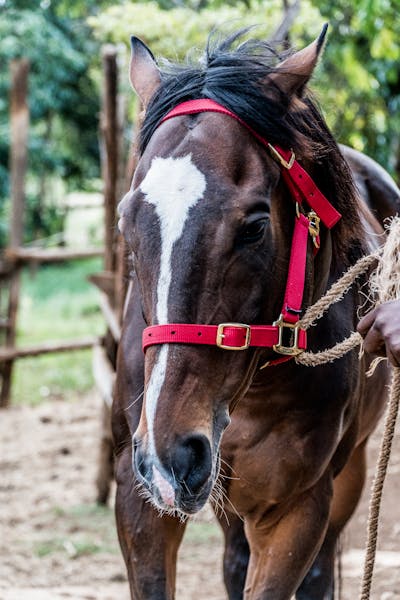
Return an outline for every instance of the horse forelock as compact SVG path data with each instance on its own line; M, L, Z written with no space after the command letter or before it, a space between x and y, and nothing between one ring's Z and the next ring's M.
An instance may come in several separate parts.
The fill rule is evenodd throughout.
M142 154L163 117L179 103L192 99L209 98L221 104L236 114L270 143L286 148L293 148L299 160L304 162L322 191L342 215L342 219L332 232L334 262L350 262L349 249L355 244L362 249L362 229L358 215L355 189L350 171L323 117L308 92L304 90L302 98L289 96L267 77L274 73L280 56L272 45L258 40L248 40L238 45L238 39L248 30L242 30L225 39L216 42L215 36L210 36L205 55L198 60L181 64L166 62L161 70L161 85L149 104L141 131L140 148Z

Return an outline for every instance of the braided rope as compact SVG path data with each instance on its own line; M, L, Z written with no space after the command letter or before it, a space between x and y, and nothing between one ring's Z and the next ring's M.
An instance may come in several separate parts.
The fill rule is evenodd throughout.
M385 421L383 436L371 492L367 530L366 553L364 564L363 578L360 589L360 600L369 600L370 596L377 544L379 518L383 487L391 452L392 444L400 402L400 367L394 367L392 377ZM388 237L383 249L382 256L377 269L370 279L370 289L377 294L380 303L391 300L400 299L400 254L399 250L400 230L400 216L392 219L388 227Z
M383 249L381 249L376 252L362 257L342 275L342 277L334 283L324 296L319 299L316 303L308 308L305 313L300 322L302 328L307 329L323 316L323 315L331 305L341 300L349 290L356 279L370 268L378 259Z
M399 249L400 229L400 217L394 217L388 228L389 233L385 246L377 252L362 258L343 275L338 281L334 283L325 295L307 310L299 325L306 330L319 319L333 303L338 302L350 288L359 275L366 272L374 262L378 260L378 268L371 278L370 283L371 290L377 294L380 302L400 298L400 256ZM367 529L366 551L359 600L369 600L370 596L377 545L379 518L384 482L389 462L400 401L400 367L394 367L392 377L382 440L371 491ZM337 344L332 348L316 353L304 352L295 357L296 362L308 366L315 366L329 362L341 357L349 351L362 343L362 337L357 332L353 332L348 338Z
M382 250L376 252L361 258L343 274L341 278L334 283L324 296L319 299L316 303L307 309L299 324L301 328L306 329L314 325L317 320L321 318L331 305L341 300L345 294L349 291L352 285L359 276L363 274L377 261ZM316 366L333 361L343 356L348 352L362 343L362 336L354 331L349 337L338 343L333 347L316 353L308 352L303 352L295 357L296 363L306 366Z
M342 357L351 350L362 343L362 336L357 332L353 332L350 336L341 342L338 343L333 347L317 353L307 352L303 352L295 357L296 362L305 366L316 366L330 362Z
M370 596L377 544L378 532L378 525L380 510L383 487L391 452L392 444L399 407L400 395L400 366L393 369L392 379L384 428L384 433L378 458L374 480L372 485L371 492L367 530L366 553L364 563L364 569L363 578L360 590L360 600L369 600Z

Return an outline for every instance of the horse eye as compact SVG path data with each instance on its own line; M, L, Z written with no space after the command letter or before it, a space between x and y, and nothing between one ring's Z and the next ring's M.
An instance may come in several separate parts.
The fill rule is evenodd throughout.
M268 219L264 218L260 218L252 222L248 222L242 229L239 236L239 241L242 243L249 244L254 243L261 240L264 235L265 230Z

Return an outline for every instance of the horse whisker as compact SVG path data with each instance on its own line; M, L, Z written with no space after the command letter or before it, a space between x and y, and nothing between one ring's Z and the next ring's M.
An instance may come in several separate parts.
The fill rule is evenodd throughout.
M240 520L244 521L243 517L241 516L232 502L225 491L221 488L221 492L224 499L224 500L228 502L233 511Z
M238 476L239 480L240 479L238 474L236 470L225 460L220 456L220 462L224 464L231 472Z
M130 409L133 406L143 397L144 393L144 388L141 393L138 395L136 399L132 401L132 403L128 405L128 406L124 408L124 411L126 411Z
M238 481L240 480L240 477L232 477L225 475L220 471L219 473L219 477L223 479Z
M210 500L213 505L215 505L215 511L216 515L220 517L224 517L226 521L228 526L230 525L229 519L225 510L224 505L222 494L221 483L217 482L213 489L210 496Z

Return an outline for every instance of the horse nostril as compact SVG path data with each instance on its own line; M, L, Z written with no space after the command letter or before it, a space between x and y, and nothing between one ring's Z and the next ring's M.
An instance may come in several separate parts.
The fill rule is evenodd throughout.
M196 492L200 490L211 474L212 465L210 444L206 436L199 434L195 434L182 439L176 450L171 462L174 473L178 481L184 484L192 492Z

